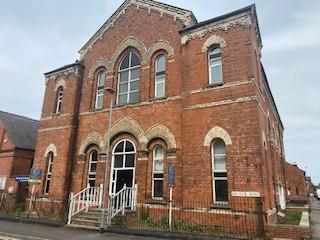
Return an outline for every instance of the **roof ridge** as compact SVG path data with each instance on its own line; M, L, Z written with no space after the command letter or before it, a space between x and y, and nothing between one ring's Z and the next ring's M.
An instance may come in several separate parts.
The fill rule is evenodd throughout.
M24 116L13 113L8 112L6 111L0 110L0 113L8 114L14 116L15 116L29 120L39 122L39 120L33 119L29 117Z

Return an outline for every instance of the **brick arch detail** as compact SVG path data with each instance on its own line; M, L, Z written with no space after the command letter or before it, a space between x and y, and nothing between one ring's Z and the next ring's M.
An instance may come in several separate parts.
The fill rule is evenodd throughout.
M204 43L202 47L202 52L204 52L208 51L208 48L212 46L214 44L218 44L222 48L226 47L227 45L226 41L220 36L218 35L213 35L209 37Z
M112 70L110 71L115 71L115 66L118 59L125 50L130 47L137 49L140 54L142 58L141 61L141 65L145 65L147 62L147 49L143 42L136 38L132 36L130 36L124 40L116 49L116 50L112 56L110 61L108 65L108 69Z
M133 135L138 141L140 145L141 150L147 150L147 140L144 134L144 132L140 125L139 126L138 122L133 119L129 117L125 117L114 123L114 124L111 129L111 134L110 139L120 133L129 133ZM103 140L102 149L105 150L107 146L108 134L109 133L106 133L103 138Z
M215 125L206 135L204 141L204 146L210 146L213 139L217 138L221 138L225 143L227 145L231 145L232 143L230 135L227 132L227 131L220 127L216 126Z
M44 157L47 157L49 153L49 152L53 152L54 157L58 156L57 155L57 148L52 142L47 148L45 152Z
M56 82L55 91L57 91L57 89L61 86L64 88L62 89L66 89L66 85L67 85L65 80L63 79L61 79Z
M97 61L96 61L94 65L91 68L89 72L89 78L93 79L94 74L98 69L103 67L104 68L107 70L110 64L110 62L106 59L102 59Z
M88 146L93 144L97 145L100 149L101 150L103 146L103 139L102 135L95 131L93 131L83 140L80 146L80 148L78 154L79 155L83 155L87 154L85 152Z
M155 138L159 138L163 139L166 143L168 147L169 151L171 149L175 149L177 148L176 143L176 141L173 133L165 126L161 124L155 124L146 132L145 136L148 142Z
M147 59L149 63L150 63L152 56L156 51L161 50L165 50L167 52L168 56L168 58L170 58L174 56L174 49L168 41L164 40L159 40L159 41L153 44L148 50L147 55Z

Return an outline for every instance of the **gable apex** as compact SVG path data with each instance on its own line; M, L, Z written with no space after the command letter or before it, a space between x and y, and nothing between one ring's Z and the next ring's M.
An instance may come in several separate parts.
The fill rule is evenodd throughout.
M98 39L102 37L102 34L106 31L111 27L112 27L119 17L125 14L127 8L132 5L139 9L139 8L146 9L149 11L155 11L161 14L165 13L167 15L172 16L175 20L179 20L183 23L185 27L189 27L197 23L197 20L192 12L192 11L173 6L155 1L151 0L125 0L124 2L113 14L100 28L86 43L79 51L81 60L85 54L86 54L87 50L91 48L92 44Z

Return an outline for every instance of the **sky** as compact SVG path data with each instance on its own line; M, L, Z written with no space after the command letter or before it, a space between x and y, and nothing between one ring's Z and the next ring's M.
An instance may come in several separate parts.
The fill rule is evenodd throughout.
M320 183L320 62L319 58L320 48L320 0L312 0L305 1L297 0L230 0L226 1L216 0L159 0L165 3L192 10L199 22L218 16L254 3L256 4L263 45L262 54L262 59L275 100L285 129L284 136L286 157L289 162L295 162L311 176L314 183ZM24 1L18 0L1 0L0 13L0 110L6 111L39 119L42 107L45 83L43 73L73 62L79 57L78 51L121 4L124 0L53 0L49 1L33 0Z

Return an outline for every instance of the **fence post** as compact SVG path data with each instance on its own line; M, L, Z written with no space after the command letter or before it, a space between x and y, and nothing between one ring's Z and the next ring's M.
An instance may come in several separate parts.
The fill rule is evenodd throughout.
M135 211L136 211L137 199L138 186L139 185L135 184L134 194L132 195L135 195L131 198L133 198L133 205L132 210Z
M123 191L121 193L121 198L120 196L121 200L122 215L123 216L124 216L125 210L125 197L127 189L126 183L125 185L124 183Z
M171 233L172 219L172 187L170 187L170 191L169 202L169 230Z
M90 194L90 186L88 183L87 187L85 199L86 201L86 211L87 213L89 208Z
M258 220L259 236L261 239L265 239L265 235L264 218L263 205L263 201L262 197L258 197L260 198L257 198L257 206Z
M102 206L103 191L103 184L100 184L99 189L99 201L98 205L99 203L99 208L103 207Z
M69 202L69 208L68 217L68 221L67 223L68 225L71 224L72 213L73 209L73 205L74 201L73 197L73 193L71 191L69 198L70 199Z

